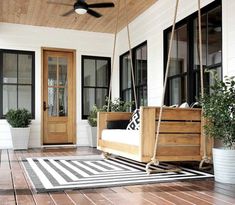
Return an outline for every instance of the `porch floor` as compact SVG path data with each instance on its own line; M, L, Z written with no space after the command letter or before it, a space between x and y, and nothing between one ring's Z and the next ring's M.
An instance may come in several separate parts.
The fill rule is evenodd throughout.
M95 154L100 153L95 149L84 147L77 148L56 148L32 149L25 151L2 150L0 169L0 205L11 205L15 204L30 205L47 205L51 204L60 205L75 205L73 204L89 205L116 204L121 205L136 204L134 205L145 204L158 204L162 205L167 204L177 204L181 205L196 204L210 204L227 205L235 204L235 186L217 183L212 180L197 180L166 183L162 183L146 185L130 186L117 187L111 188L91 189L70 191L45 193L39 194L30 189L30 184L20 164L20 157L34 157L59 156Z

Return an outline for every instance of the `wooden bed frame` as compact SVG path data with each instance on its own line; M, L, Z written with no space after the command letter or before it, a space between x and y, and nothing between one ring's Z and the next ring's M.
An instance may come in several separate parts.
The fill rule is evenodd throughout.
M203 128L201 121L201 109L191 108L163 108L163 112L156 158L159 162L162 161L202 161L205 155L204 150L205 145L207 151L206 156L211 160L213 142L211 138L206 139L206 146L205 143L205 136L202 134ZM132 113L122 112L98 112L98 130L97 134L98 140L98 149L104 152L118 155L142 162L147 162L151 161L154 148L158 118L160 107L140 107L140 129L139 144L138 146L108 141L101 138L102 130L107 128L107 121L124 120L131 118Z

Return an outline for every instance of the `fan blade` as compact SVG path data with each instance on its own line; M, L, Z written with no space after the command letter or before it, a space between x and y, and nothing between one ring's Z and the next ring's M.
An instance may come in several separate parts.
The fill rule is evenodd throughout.
M88 8L87 13L93 16L98 18L102 16L102 15L95 11L90 9L89 10Z
M100 3L88 4L88 7L91 8L103 8L114 7L115 6L114 3L108 2L106 3Z
M64 17L69 15L73 13L74 13L74 9L72 9L67 12L61 15L62 16Z
M47 1L48 4L54 4L68 6L73 6L73 4L69 4L65 3L55 2Z

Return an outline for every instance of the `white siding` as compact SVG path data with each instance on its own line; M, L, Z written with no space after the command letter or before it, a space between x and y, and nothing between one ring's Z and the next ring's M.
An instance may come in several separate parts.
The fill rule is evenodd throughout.
M76 59L77 66L76 75L76 97L77 107L76 105L77 113L77 139L78 145L88 145L87 133L86 128L88 125L86 120L81 120L81 55L91 55L112 57L112 49L113 35L109 34L101 33L87 32L70 30L50 28L30 26L13 24L0 23L0 48L5 49L28 50L35 51L35 120L32 122L30 138L30 147L40 147L41 145L40 131L41 121L41 47L52 47L59 48L76 49L77 54ZM12 147L9 127L5 120L0 120L0 148L8 148Z

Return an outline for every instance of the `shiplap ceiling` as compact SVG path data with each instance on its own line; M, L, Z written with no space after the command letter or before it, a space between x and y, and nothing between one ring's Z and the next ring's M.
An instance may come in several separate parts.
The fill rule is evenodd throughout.
M83 15L79 15L74 12L72 15L65 17L60 16L72 8L72 7L62 5L48 4L47 1L49 0L0 0L0 22L14 23L38 26L42 26L60 28L88 31L110 33L115 33L115 25L117 13L117 0L85 0L88 4L92 3L111 2L115 4L115 8L99 8L93 9L103 15L101 18L95 18L87 14ZM131 22L138 16L155 3L156 3L156 0L126 0L127 4L128 14L128 18ZM125 0L120 0L120 13L118 31L125 27L126 23L125 12ZM51 0L49 1L65 3L74 4L75 0Z

